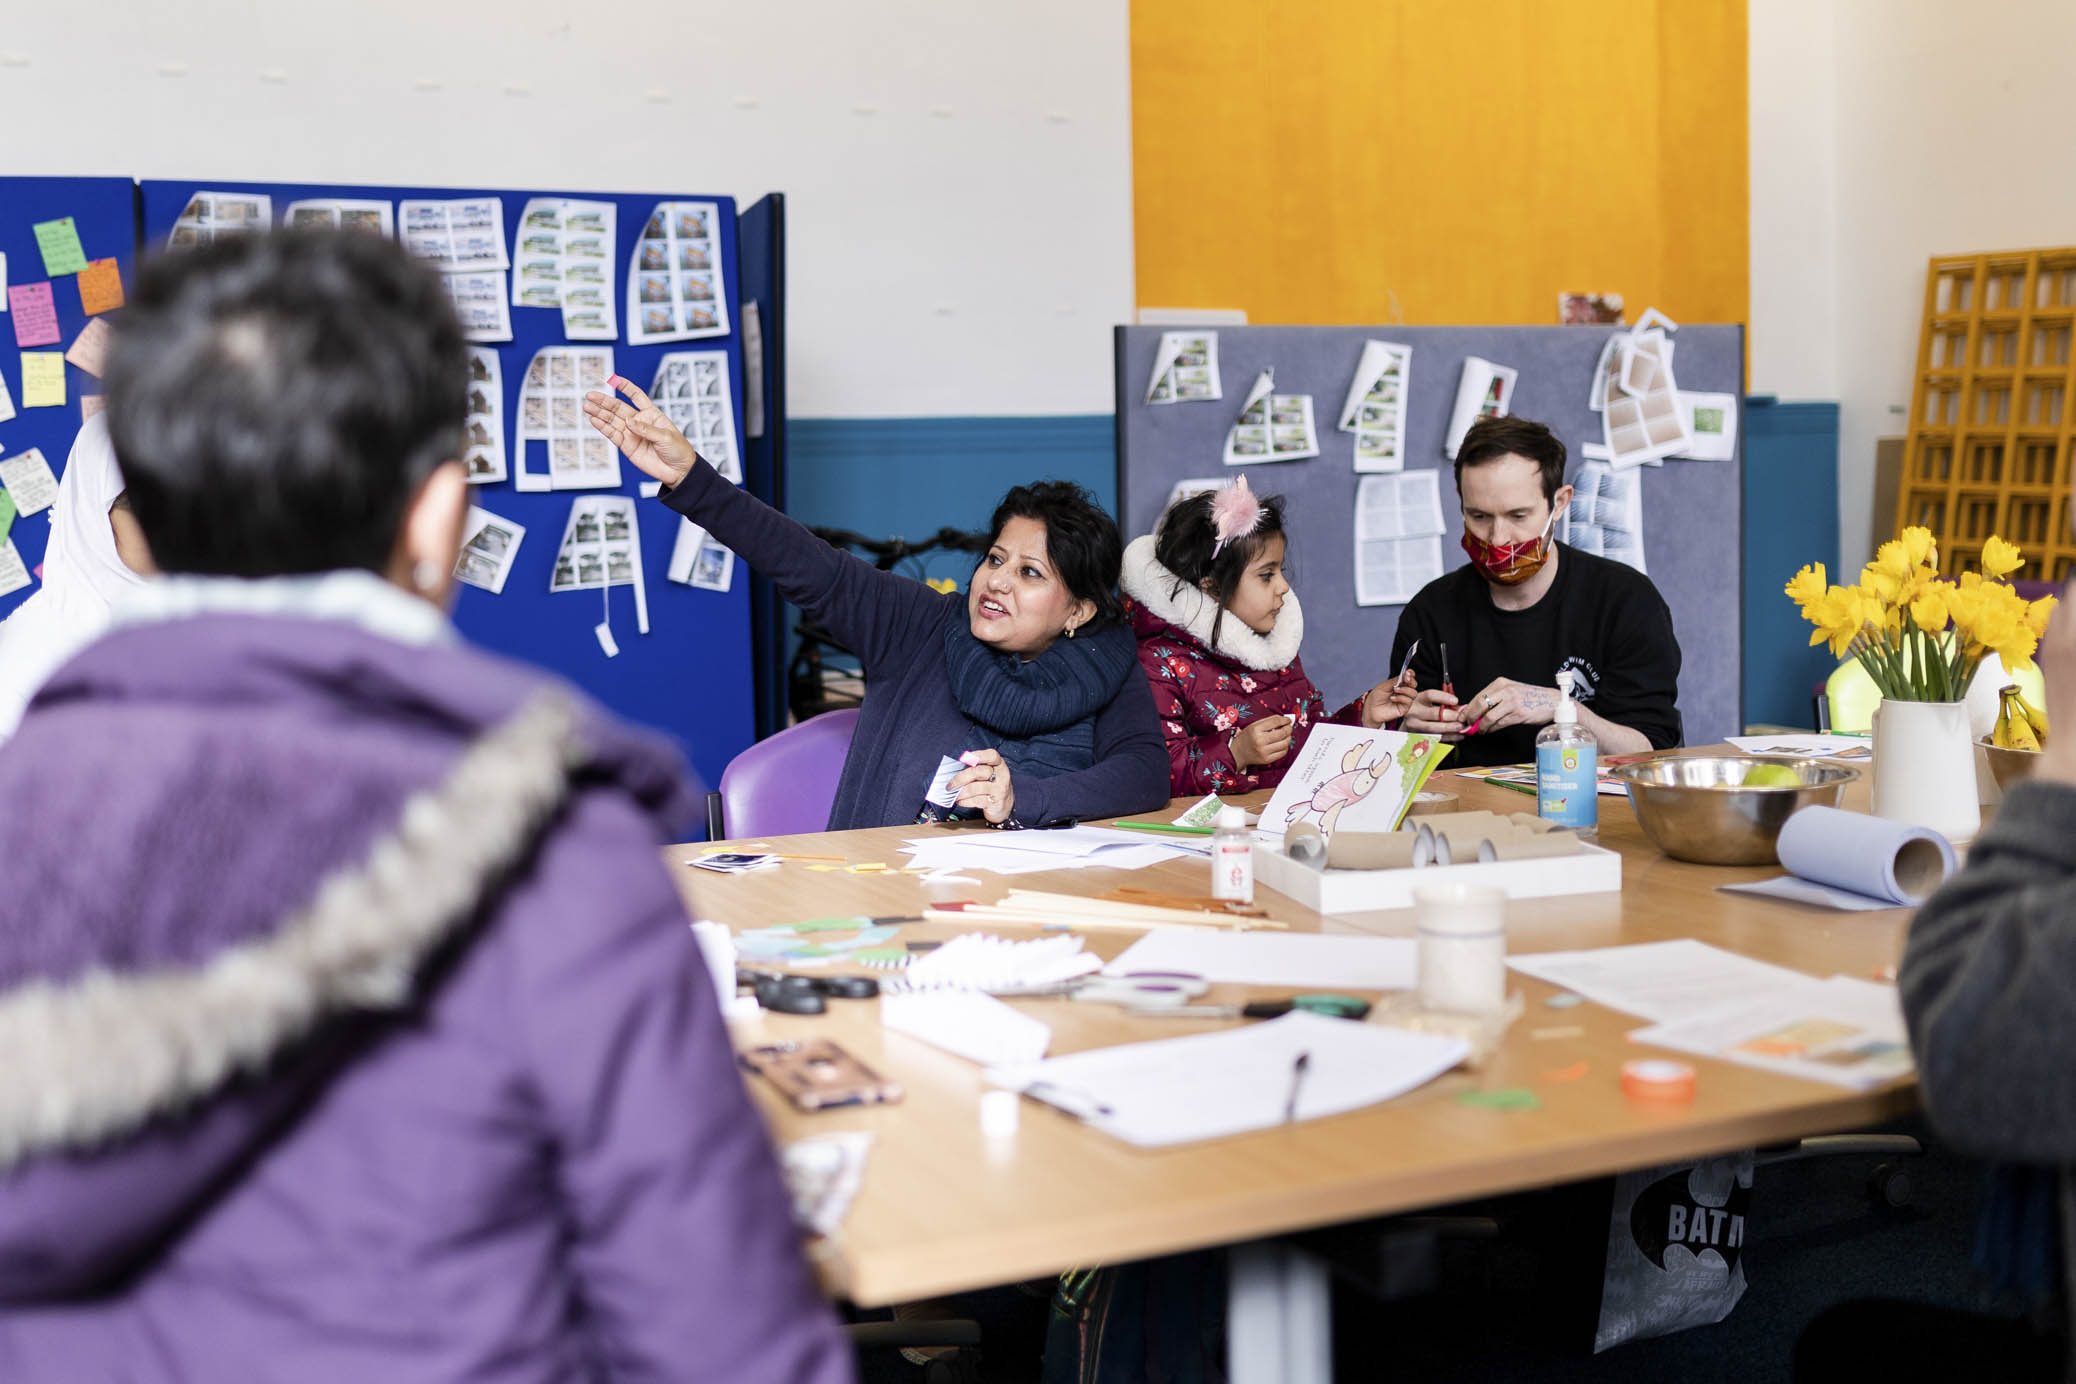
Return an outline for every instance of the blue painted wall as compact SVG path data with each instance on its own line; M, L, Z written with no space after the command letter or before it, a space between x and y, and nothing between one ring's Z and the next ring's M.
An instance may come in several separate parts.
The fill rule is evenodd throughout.
M845 528L875 538L922 538L943 527L982 530L1005 490L1018 483L1044 479L1067 479L1087 486L1106 509L1115 510L1114 420L1106 414L1079 416L867 419L794 419L789 422L786 491L788 512L806 524ZM955 555L931 560L925 575L965 581L971 570L971 557Z
M1753 396L1745 401L1743 447L1745 468L1743 704L1746 722L1812 726L1812 691L1837 665L1825 647L1809 647L1810 628L1781 590L1798 569L1811 562L1823 562L1834 583L1838 581L1839 529L1838 483L1839 409L1836 403L1778 403L1770 396Z

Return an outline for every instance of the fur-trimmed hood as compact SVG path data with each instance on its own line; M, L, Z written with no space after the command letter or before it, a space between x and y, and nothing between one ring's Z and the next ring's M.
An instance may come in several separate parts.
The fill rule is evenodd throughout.
M1191 636L1202 645L1255 671L1276 671L1290 666L1298 657L1303 636L1303 615L1295 590L1288 593L1271 633L1262 636L1234 616L1217 622L1219 608L1215 600L1200 589L1181 581L1155 557L1156 538L1145 534L1126 546L1119 586L1142 610ZM1218 626L1218 640L1214 647L1211 638L1214 621Z
M607 784L627 794L655 820L659 844L689 824L693 800L674 751L617 725L541 675L453 642L413 646L347 621L245 613L210 613L119 628L63 667L39 695L0 760L0 850L11 870L0 936L0 1301L36 1300L102 1279L167 1234L309 1099L389 1015L409 1008L528 861L575 791ZM67 1263L53 1263L21 1247L50 1245L52 1224L76 1226Z

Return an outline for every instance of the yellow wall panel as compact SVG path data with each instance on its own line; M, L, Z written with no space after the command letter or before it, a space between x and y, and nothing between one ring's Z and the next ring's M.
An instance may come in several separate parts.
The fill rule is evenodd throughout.
M1137 301L1146 306L1242 307L1258 323L1553 323L1560 291L1622 292L1632 315L1655 304L1680 321L1744 321L1748 301L1745 0L1326 0L1269 6L1255 0L1131 0Z

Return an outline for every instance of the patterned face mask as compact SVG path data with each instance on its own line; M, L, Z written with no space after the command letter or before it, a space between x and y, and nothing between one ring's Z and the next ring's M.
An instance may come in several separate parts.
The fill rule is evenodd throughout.
M1538 537L1517 543L1494 545L1481 540L1466 529L1460 543L1472 564L1486 580L1505 585L1518 584L1533 576L1547 561L1556 514L1553 506L1549 522Z

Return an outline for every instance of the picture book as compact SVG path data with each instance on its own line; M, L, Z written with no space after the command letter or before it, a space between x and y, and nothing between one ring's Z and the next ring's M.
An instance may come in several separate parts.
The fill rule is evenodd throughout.
M1280 836L1291 824L1306 820L1328 835L1343 825L1359 831L1397 830L1415 796L1450 748L1431 735L1317 723L1293 755L1290 768L1261 815L1259 831Z

